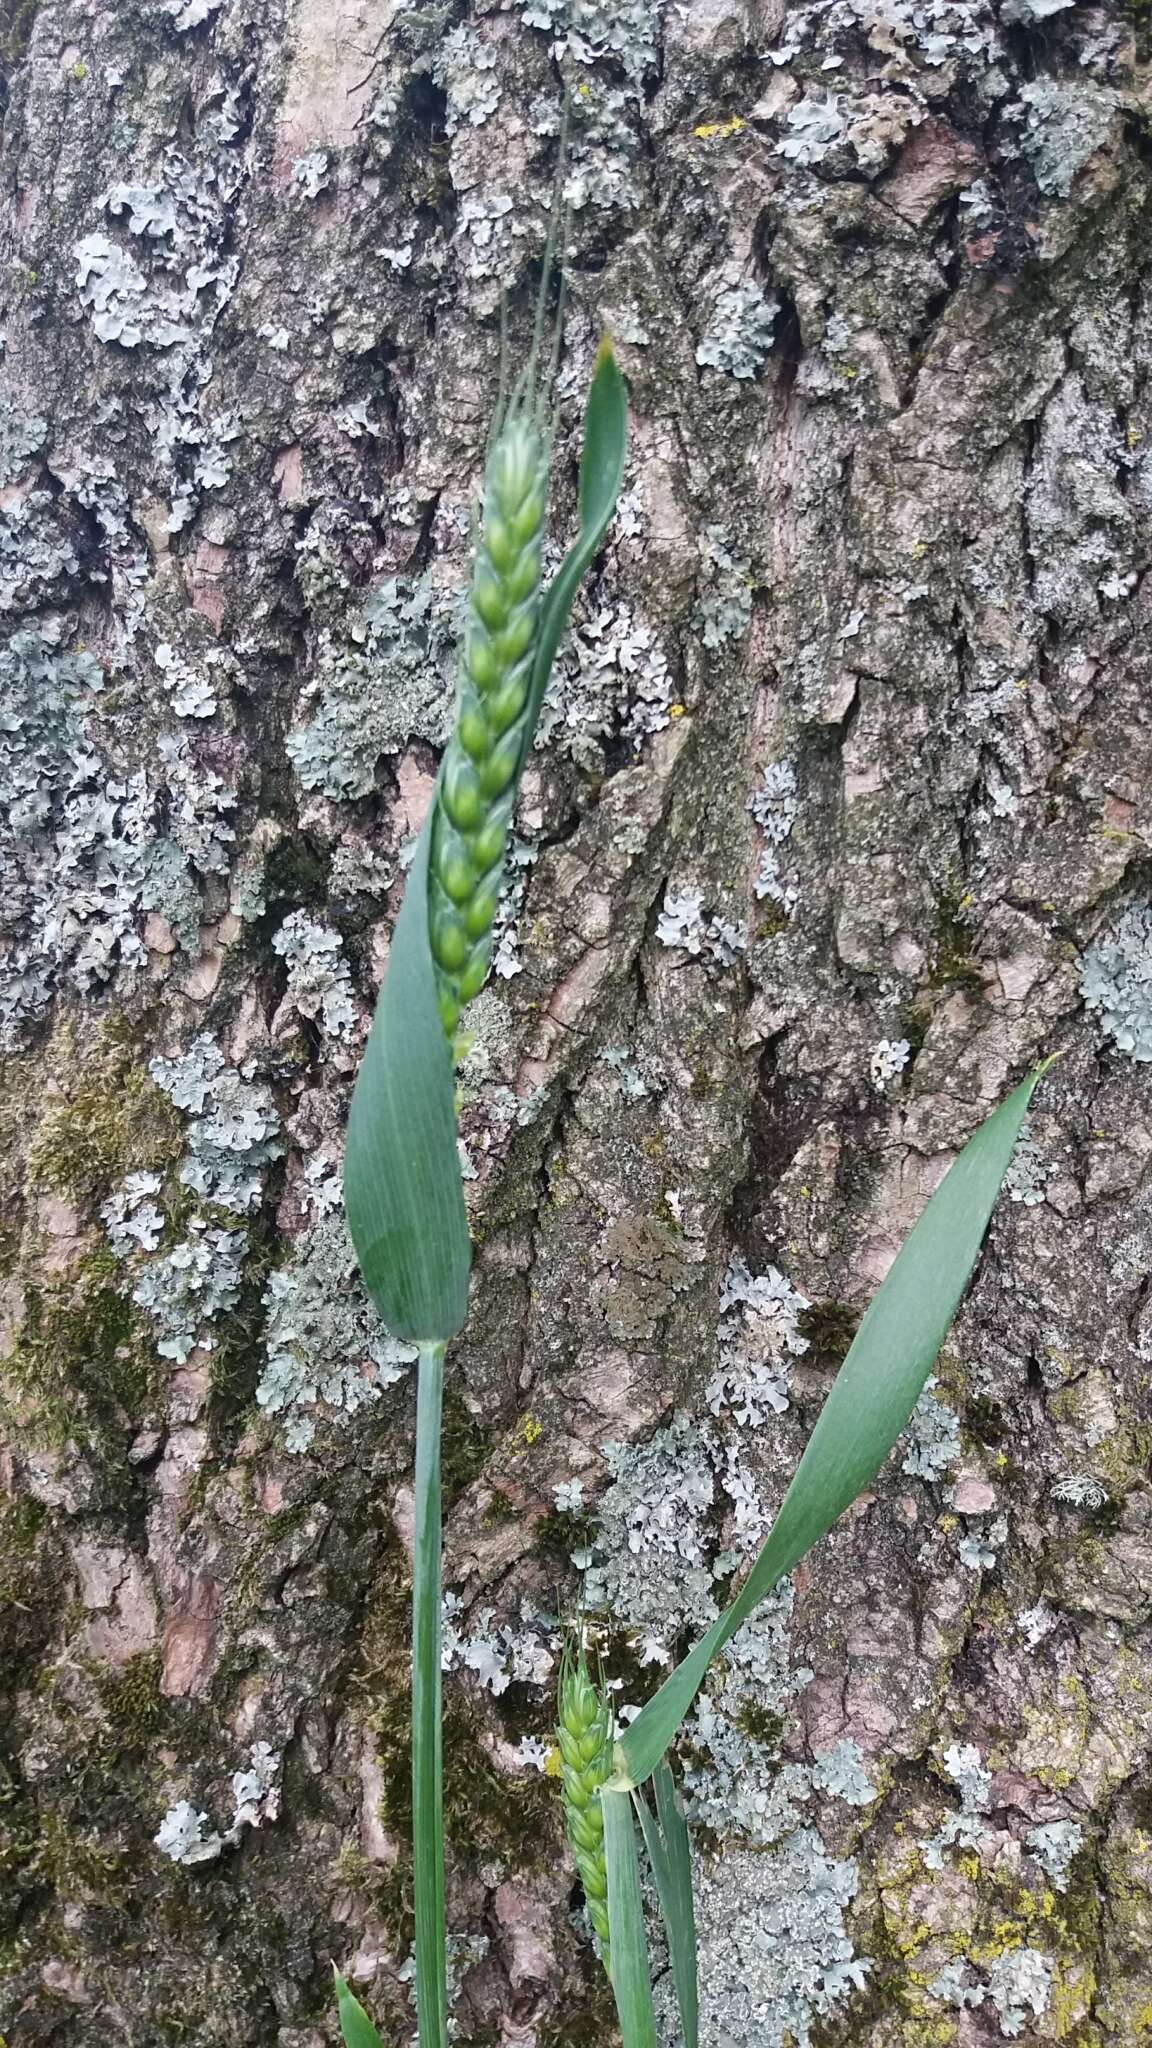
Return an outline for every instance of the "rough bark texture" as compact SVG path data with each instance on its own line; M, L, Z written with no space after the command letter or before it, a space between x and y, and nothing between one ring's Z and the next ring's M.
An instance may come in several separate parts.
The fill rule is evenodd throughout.
M557 531L570 519L580 395L602 321L613 327L632 390L634 441L624 510L586 599L520 815L527 857L463 1082L477 1254L473 1320L449 1363L449 1890L461 1949L460 2039L560 2048L611 2038L607 2001L578 1920L552 1785L522 1738L548 1738L555 1614L574 1610L587 1549L617 1612L609 1663L639 1700L670 1649L771 1514L858 1313L955 1147L1040 1053L1062 1050L918 1431L716 1684L685 1755L701 1848L705 2042L927 2045L1152 2038L1148 1210L1152 1033L1147 539L1152 275L1143 4L730 0L402 8L378 0L2 0L5 387L0 416L4 937L4 1364L0 1700L1 2032L15 2044L316 2048L334 2041L326 1971L335 1956L394 2042L408 2039L404 1640L412 1388L357 1293L332 1196L350 1080L451 699L453 608L498 370L500 287L520 360L546 226L563 73L573 78L567 340L554 464Z

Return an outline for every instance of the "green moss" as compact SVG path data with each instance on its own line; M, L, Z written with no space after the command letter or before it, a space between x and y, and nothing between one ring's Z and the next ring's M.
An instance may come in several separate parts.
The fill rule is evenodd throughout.
M1008 1426L1001 1405L988 1397L969 1395L964 1402L964 1419L975 1438L985 1445L993 1446L999 1444L1007 1433Z
M567 1571L572 1551L591 1544L595 1533L595 1518L589 1513L580 1514L556 1511L542 1517L535 1526L533 1548L539 1557Z
M967 901L955 888L949 888L938 895L935 941L928 979L932 988L943 990L960 990L978 997L983 991L982 977L971 952L971 935L966 921Z
M6 75L21 62L26 54L41 0L0 0L0 67Z
M238 1297L232 1308L214 1325L209 1365L208 1421L213 1446L217 1451L231 1446L251 1411L257 1385L266 1365L265 1339L267 1319L264 1297L270 1275L286 1249L273 1235L255 1225L249 1228ZM211 1470L206 1464L201 1470L205 1483L210 1482ZM238 1220L230 1215L227 1225L234 1229Z
M29 1155L30 1180L78 1202L93 1203L108 1196L128 1171L161 1168L180 1156L182 1148L181 1119L166 1095L152 1082L123 1034L113 1028L105 1031L98 1051L78 1068L62 1099L50 1102Z
M24 1289L24 1318L10 1356L4 1361L4 1378L9 1388L33 1408L28 1422L43 1440L57 1447L71 1440L95 1445L137 1427L154 1391L156 1361L132 1304L118 1288L119 1270L110 1251L89 1254L66 1280Z
M444 1394L441 1446L442 1481L445 1509L451 1507L483 1469L492 1446L488 1436L471 1413L457 1387L449 1386Z
M778 1748L784 1731L785 1723L783 1717L767 1710L751 1700L743 1704L736 1716L736 1726L752 1740L774 1749Z
M848 1306L829 1299L812 1304L797 1317L797 1330L808 1342L810 1348L806 1362L819 1370L835 1372L846 1356L859 1323L859 1313Z
M34 1662L52 1635L56 1617L56 1605L61 1569L50 1518L38 1502L21 1499L0 1509L0 1695L10 1682L28 1683Z
M317 908L327 906L329 883L329 861L327 855L303 834L294 830L280 838L267 854L264 869L264 894L269 905Z
M135 1653L117 1669L101 1672L97 1678L97 1688L108 1727L108 1746L119 1756L146 1748L163 1718L164 1702L161 1690L162 1657L157 1650Z
M615 2048L620 2040L613 1997L607 1977L589 1947L580 1951L579 1971L566 1971L560 2012L542 2025L537 2036L539 2048L599 2048Z

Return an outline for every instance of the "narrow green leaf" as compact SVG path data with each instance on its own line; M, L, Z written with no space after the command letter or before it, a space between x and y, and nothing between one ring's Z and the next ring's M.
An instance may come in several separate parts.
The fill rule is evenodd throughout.
M600 547L615 508L623 472L627 443L627 392L607 336L600 346L587 401L579 481L580 531L546 593L542 605L527 717L520 758L521 773L534 735L551 670L579 583Z
M471 1254L457 1146L452 1058L439 1015L427 930L427 873L431 812L411 867L370 1037L366 1046L350 1109L344 1177L345 1208L363 1279L382 1318L394 1335L411 1342L447 1341L465 1319Z
M384 2044L361 2004L355 1997L338 1971L333 1967L338 2004L338 2012L345 2048L384 2048Z
M655 2022L639 1873L634 1813L629 1795L601 1791L607 1871L611 1956L611 1977L624 2048L656 2048Z
M737 1597L617 1740L617 1785L639 1785L653 1772L687 1713L712 1660L783 1575L791 1570L877 1473L910 1416L945 1337L968 1280L1041 1068L1020 1085L978 1130L959 1155L918 1220L869 1307L817 1421L773 1527Z
M446 1942L444 1886L441 1678L442 1587L441 1430L444 1346L423 1345L418 1365L412 1651L412 1796L417 2011L420 2048L445 2048L447 2033Z
M665 1758L657 1767L653 1778L657 1810L654 1816L639 1789L633 1795L657 1889L667 1941L683 2039L683 2048L698 2048L698 2004L697 1953L689 1833L670 1768Z

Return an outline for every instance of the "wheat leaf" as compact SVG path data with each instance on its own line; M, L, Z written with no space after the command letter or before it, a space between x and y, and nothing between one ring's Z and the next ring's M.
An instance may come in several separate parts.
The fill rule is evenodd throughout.
M338 2003L338 2012L345 2048L385 2048L382 2040L362 2006L352 1993L335 1966L333 1972Z
M778 1581L798 1563L878 1472L910 1416L942 1344L971 1273L1022 1122L1043 1067L1021 1084L979 1129L958 1156L918 1220L869 1307L814 1428L773 1527L737 1597L671 1675L617 1741L615 1786L639 1785L653 1772L690 1708L712 1660Z
M465 1321L471 1255L458 1155L451 1052L442 1027L428 939L427 876L432 814L416 847L372 1028L364 1054L350 1109L344 1176L345 1211L365 1284L386 1326L397 1336L414 1343L445 1342Z
M611 1977L624 2048L656 2048L655 2024L638 1863L635 1822L631 1799L627 1794L601 1792L607 1869L611 1954Z

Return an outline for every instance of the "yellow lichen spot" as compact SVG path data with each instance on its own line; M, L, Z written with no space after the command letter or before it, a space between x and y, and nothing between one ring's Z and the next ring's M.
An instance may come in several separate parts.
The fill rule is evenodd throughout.
M693 129L694 138L701 140L726 139L744 130L745 122L741 117L734 116L724 122L702 124Z
M517 1434L525 1445L533 1445L538 1441L543 1432L543 1426L535 1416L529 1413L522 1417L517 1429Z
M677 719L685 715L686 707L681 703L675 703L669 707L669 716L673 719Z
M72 72L73 77L80 83L87 77L87 67L83 60L78 60L73 67Z
M921 540L917 540L912 545L909 551L912 560L920 560L927 552L927 543Z
M1130 448L1134 448L1140 443L1143 438L1142 430L1134 425L1129 425L1127 432L1127 443Z
M561 1761L558 1746L553 1743L548 1749L543 1769L544 1776L555 1778L559 1778L561 1774Z

